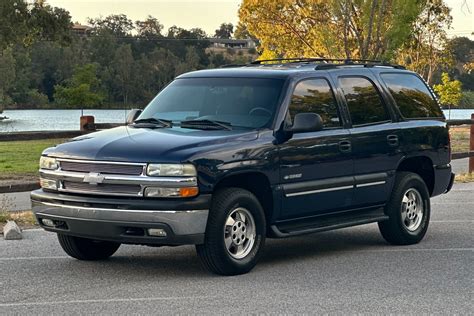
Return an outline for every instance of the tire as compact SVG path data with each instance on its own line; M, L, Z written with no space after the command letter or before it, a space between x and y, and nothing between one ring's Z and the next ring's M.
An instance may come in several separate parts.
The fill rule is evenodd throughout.
M103 260L108 258L114 254L118 249L120 247L120 243L111 242L107 241L99 241L90 239L82 238L60 234L58 234L58 239L61 246L66 253L70 256L79 260Z
M426 233L428 228L430 216L430 198L426 184L420 176L414 173L406 172L398 172L396 177L393 191L385 210L386 215L388 215L390 219L378 223L379 229L384 239L388 242L395 245L406 245L415 244L421 241Z
M196 245L196 250L202 264L211 272L221 275L237 275L247 273L255 266L262 252L265 243L266 223L263 209L258 200L252 193L246 190L238 188L225 188L216 193L212 203L207 224L204 244L200 245Z

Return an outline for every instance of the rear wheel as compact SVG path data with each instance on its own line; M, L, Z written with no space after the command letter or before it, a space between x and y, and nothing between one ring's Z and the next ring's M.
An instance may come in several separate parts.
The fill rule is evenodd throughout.
M221 275L234 275L246 273L252 269L256 264L260 255L264 245L266 228L265 218L263 210L258 200L251 192L238 188L228 188L218 191L214 198L210 212L206 230L205 242L201 245L196 245L197 254L205 267L212 272Z
M427 187L425 183L421 177L414 173L406 172L401 172L397 174L392 195L389 202L386 207L386 213L390 219L379 223L379 228L381 233L385 240L392 244L401 245L415 244L421 241L426 233L428 227L430 215L430 199Z
M60 234L58 234L58 239L61 246L66 253L70 256L77 259L82 260L103 260L108 258L114 254L118 249L120 247L120 243L111 242L107 241L101 241L83 238Z

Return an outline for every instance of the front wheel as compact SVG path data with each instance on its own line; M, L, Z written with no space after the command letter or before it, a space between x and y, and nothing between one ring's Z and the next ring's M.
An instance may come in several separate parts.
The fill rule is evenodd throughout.
M79 260L103 260L108 258L114 254L118 249L120 247L120 243L111 242L107 241L101 241L77 237L62 234L58 234L58 239L61 246L66 253L70 256Z
M201 245L196 245L197 254L205 267L212 272L221 275L236 275L249 272L256 264L264 246L266 227L264 212L257 198L249 191L238 188L227 188L217 192L213 201L209 215L206 231L205 242Z
M418 243L422 240L427 231L430 217L430 199L427 187L422 178L416 174L408 172L397 173L393 191L389 202L386 207L386 213L390 219L378 223L382 235L385 240L392 244L401 245L406 245Z

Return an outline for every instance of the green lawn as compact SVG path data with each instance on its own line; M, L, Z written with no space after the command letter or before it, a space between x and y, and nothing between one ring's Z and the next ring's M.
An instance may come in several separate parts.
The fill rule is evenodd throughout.
M0 142L0 180L10 179L14 180L20 177L37 176L39 159L41 153L44 149L66 141L66 139L49 139L47 140L15 141Z

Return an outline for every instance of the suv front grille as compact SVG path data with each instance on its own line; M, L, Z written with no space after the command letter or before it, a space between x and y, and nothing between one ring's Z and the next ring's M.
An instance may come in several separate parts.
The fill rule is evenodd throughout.
M62 181L62 191L66 191L70 192L81 193L97 194L104 195L115 195L140 196L141 192L141 185L133 185L111 184L101 184L93 185L86 183L75 182L67 181Z
M72 161L60 160L60 166L62 170L67 171L78 172L91 173L89 172L108 174L133 175L141 175L144 169L144 165L138 164L103 163L85 162L78 162Z

